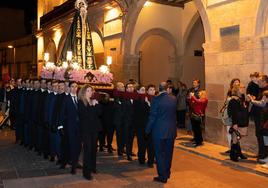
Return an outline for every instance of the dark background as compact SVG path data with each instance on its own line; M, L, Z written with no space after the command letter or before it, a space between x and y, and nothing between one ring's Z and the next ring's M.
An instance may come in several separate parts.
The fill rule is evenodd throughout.
M24 16L25 23L24 23L26 30L26 34L30 34L32 31L32 26L31 21L36 20L37 16L37 0L0 0L0 7L2 7L14 9L20 9L25 11L25 18ZM0 14L1 16L1 12Z

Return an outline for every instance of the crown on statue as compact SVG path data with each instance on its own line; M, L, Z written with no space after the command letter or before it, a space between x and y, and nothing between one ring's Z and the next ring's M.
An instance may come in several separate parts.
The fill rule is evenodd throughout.
M75 8L79 10L80 10L83 6L86 10L88 6L87 0L76 0L75 4Z

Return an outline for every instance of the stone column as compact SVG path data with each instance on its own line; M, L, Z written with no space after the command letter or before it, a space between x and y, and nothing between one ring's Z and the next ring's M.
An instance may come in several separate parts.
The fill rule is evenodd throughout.
M206 87L208 94L209 101L206 113L207 117L206 119L205 136L206 140L222 145L226 145L226 130L221 121L219 112L224 103L231 79L235 78L239 78L246 87L250 80L249 77L250 73L257 71L258 72L264 72L264 60L263 56L268 49L263 47L263 42L267 43L267 38L246 37L244 38L239 38L238 43L238 48L231 51L223 48L224 43L229 41L208 42L203 45L205 53L205 65ZM242 146L246 149L255 150L256 143L254 126L250 122L249 131L249 135L246 139L246 143Z
M139 82L139 66L140 56L138 55L125 55L124 58L123 70L124 74L124 80L126 83L129 79L133 79Z

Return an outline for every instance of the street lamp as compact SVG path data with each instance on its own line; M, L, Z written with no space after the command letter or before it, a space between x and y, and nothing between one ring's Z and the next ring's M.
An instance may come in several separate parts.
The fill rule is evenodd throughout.
M13 61L15 67L16 61L16 48L14 46L10 45L6 46L10 49L13 49ZM11 72L12 74L12 69L10 65L10 74ZM11 73L12 78L13 76Z

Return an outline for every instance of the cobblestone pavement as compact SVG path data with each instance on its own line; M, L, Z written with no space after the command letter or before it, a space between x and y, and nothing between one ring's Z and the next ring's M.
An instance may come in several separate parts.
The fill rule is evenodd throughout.
M172 175L167 184L162 184L151 181L156 175L156 169L139 165L137 160L130 162L123 158L119 159L116 155L109 154L105 152L98 153L98 161L97 166L99 173L95 175L93 181L88 181L82 178L80 169L77 175L69 175L70 167L65 170L60 170L55 164L37 156L35 152L31 151L27 151L24 147L14 144L14 133L10 131L2 131L0 134L0 172L1 182L0 187L13 188L68 188L99 187L103 188L114 187L153 187L180 187L187 188L228 187L253 187L255 188L268 187L268 178L256 174L248 168L241 168L241 164L253 164L253 162L247 162L243 161L235 164L229 161L227 157L220 153L227 148L220 146L216 146L207 142L199 148L190 148L184 145L189 139L189 137L179 134L179 138L176 140L173 158ZM133 150L136 152L136 145Z

